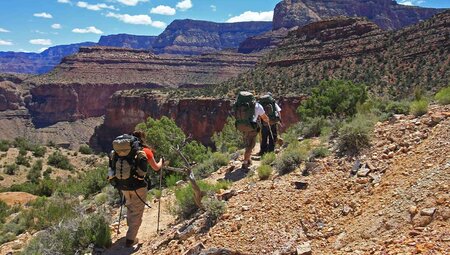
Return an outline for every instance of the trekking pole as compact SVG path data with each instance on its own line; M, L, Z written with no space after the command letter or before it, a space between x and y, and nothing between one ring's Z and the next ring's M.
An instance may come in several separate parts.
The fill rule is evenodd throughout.
M162 196L162 176L164 175L162 175L164 163L164 156L163 159L163 164L160 169L160 178L159 189L161 193L160 197L158 201L158 208L157 225L157 234L159 234L159 230L160 216L160 207Z
M124 202L124 198L123 194L119 189L119 191L121 198L121 205L120 209L119 220L117 228L117 235L121 234L120 233L120 224L122 215L122 211Z

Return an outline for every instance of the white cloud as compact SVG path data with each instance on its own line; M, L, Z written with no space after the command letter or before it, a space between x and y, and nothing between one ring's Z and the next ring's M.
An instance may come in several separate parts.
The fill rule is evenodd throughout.
M64 3L71 4L71 1L69 0L57 0L58 3Z
M100 30L93 26L89 26L89 27L82 29L80 28L76 28L72 30L72 32L77 33L90 33L99 34L103 34L103 31Z
M152 21L151 17L147 15L139 15L119 14L118 14L110 12L105 16L108 17L112 17L117 19L123 22L128 24L143 25L149 25L157 28L161 28L166 26L167 25L163 22L159 21Z
M236 22L255 21L272 21L273 17L273 11L263 12L257 12L247 11L237 16L232 17L225 22L233 23Z
M29 41L31 44L40 45L49 46L47 45L52 45L52 41L49 39L33 39Z
M8 46L13 45L13 43L9 41L1 40L0 38L0 46Z
M61 29L62 28L61 24L55 23L56 24L52 24L51 27L54 29Z
M398 3L402 5L413 6L417 6L425 2L424 0L403 0Z
M181 11L185 11L193 7L192 1L190 0L183 0L179 2L178 2L176 6L176 8L180 9Z
M99 4L90 4L86 2L80 1L78 3L77 1L77 6L81 8L85 8L89 10L98 11L103 9L107 9L116 10L116 8L115 7L111 5L107 5L103 3Z
M210 5L211 8L213 12L216 12L217 11L217 7L214 5Z
M37 17L50 19L54 17L50 14L45 12L41 12L43 13L36 13L32 15L36 17Z
M148 2L148 0L117 0L117 2L119 2L125 5L130 6L135 6L140 2Z
M10 31L3 28L0 28L0 32L5 33L11 32Z
M162 5L160 5L151 9L150 13L156 14L165 15L171 16L176 14L176 9L172 8L173 7Z

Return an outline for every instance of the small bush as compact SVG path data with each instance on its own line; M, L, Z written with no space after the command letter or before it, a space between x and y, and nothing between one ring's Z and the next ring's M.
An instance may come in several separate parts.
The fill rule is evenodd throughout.
M205 178L209 176L212 173L216 171L221 167L227 165L229 161L229 157L228 155L217 152L212 154L210 158L206 160L202 163L197 165L193 168L193 171L196 177L201 178Z
M55 167L66 170L70 170L70 171L74 170L74 166L72 165L67 157L60 152L58 151L56 151L48 157L48 165L54 166Z
M153 189L151 193L153 194L156 199L160 199L162 195L162 191L158 189Z
M316 117L308 119L302 124L302 135L306 138L317 137L321 135L323 130L329 126L328 122L327 121L324 117Z
M204 207L207 214L208 219L212 225L216 222L219 217L225 212L226 207L225 203L214 198L207 197L202 199L202 203Z
M9 164L11 165L6 165L4 171L5 174L11 175L15 175L15 173L19 170L19 166L16 164Z
M5 152L9 150L10 147L10 143L8 141L4 140L0 140L0 151L1 151Z
M260 180L267 180L269 178L273 171L272 167L268 165L260 165L257 170L258 176Z
M450 104L450 86L447 87L442 89L435 95L435 99L439 104L443 105Z
M410 102L404 101L389 101L387 105L386 106L385 112L390 116L394 115L395 114L403 114L407 115L409 113L410 107Z
M41 172L42 170L43 164L42 160L37 160L33 165L30 170L28 174L27 175L27 179L33 183L38 183L41 176Z
M324 147L321 146L321 147L314 148L311 152L311 158L322 158L327 157L330 153L328 149Z
M165 178L166 186L170 188L170 187L174 187L178 181L182 180L184 178L181 175L177 174L172 174Z
M75 219L63 222L38 235L33 239L30 242L23 252L23 254L79 254L93 253L92 245L101 248L108 248L111 244L111 236L108 221L101 215L97 213L91 215L79 217Z
M97 206L99 206L105 204L108 200L108 195L105 193L101 193L97 194L94 198L94 201Z
M417 117L426 114L428 111L428 101L424 99L420 100L411 102L410 110L410 114L411 114Z
M22 165L28 167L30 167L30 158L20 153L19 154L16 158L15 163L18 165ZM25 152L26 154L26 151Z
M344 124L344 126L339 130L338 148L341 154L349 154L351 155L359 153L362 149L370 146L370 135L373 129L374 123L374 118L370 116L363 115L359 115L348 123Z
M29 151L31 151L33 147L33 144L30 143L29 140L26 139L22 137L16 137L13 143L14 147L24 150Z
M48 179L44 179L39 181L39 183L34 183L28 182L20 184L15 184L8 188L8 191L16 191L25 192L38 196L44 196L48 197L52 195L57 188L58 184L58 182L54 180Z
M73 179L69 180L66 184L59 187L58 190L64 193L68 193L75 196L83 195L86 198L92 195L100 192L104 187L108 185L108 180L104 177L107 176L107 167L100 167L93 170L89 171L81 175L79 179Z
M93 150L87 145L81 145L79 149L79 151L80 153L85 155L89 155L93 153Z
M54 170L50 167L48 167L43 173L43 177L47 179L51 177L50 176L53 171Z
M4 223L5 218L8 216L8 211L10 208L4 201L0 200L0 223Z
M38 157L44 157L47 151L47 148L43 146L36 146L33 150L33 156Z
M224 126L221 132L213 133L212 140L215 144L216 150L223 153L233 153L239 148L243 148L243 141L241 132L238 131L235 126L235 118L231 117L228 117Z
M307 158L307 154L308 150L303 146L297 143L295 143L290 145L289 146L275 161L275 167L280 175L285 174L286 174L291 172L297 168L300 164L302 162L306 160Z
M0 181L4 180L4 178L1 174L0 177Z
M198 208L194 201L194 193L191 184L182 187L175 190L175 198L176 196L175 204L170 208L170 212L175 215L183 219L187 219L196 212ZM218 190L216 185L212 185L203 181L199 181L198 184L202 192L216 191Z
M15 234L11 232L7 232L7 233L0 235L0 245L5 243L10 242L16 239L16 235Z
M267 153L263 155L261 161L261 165L271 165L276 159L276 154L273 152L269 152L271 153Z

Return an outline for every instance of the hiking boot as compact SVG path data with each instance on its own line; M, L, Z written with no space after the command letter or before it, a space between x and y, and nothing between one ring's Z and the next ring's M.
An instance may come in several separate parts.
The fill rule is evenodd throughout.
M249 169L250 165L252 164L251 160L244 160L242 164L242 168L245 169Z
M130 247L134 246L134 245L138 244L139 241L137 237L135 240L131 240L127 239L126 240L125 246L129 248Z

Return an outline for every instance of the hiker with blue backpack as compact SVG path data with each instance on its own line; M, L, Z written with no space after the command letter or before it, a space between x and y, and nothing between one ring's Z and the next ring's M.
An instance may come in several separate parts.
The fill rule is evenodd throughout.
M108 179L111 184L121 192L121 198L127 208L127 220L128 230L126 234L126 238L125 247L131 247L138 243L137 234L142 222L142 218L146 202L149 182L146 178L149 164L155 171L159 171L163 165L162 159L157 163L154 158L151 150L145 144L145 133L139 131L132 134L134 135L122 135L113 140L113 149L110 154L109 161L109 166Z
M242 166L243 169L248 169L252 163L250 158L253 149L256 144L256 138L259 131L260 127L257 122L259 117L263 122L269 123L269 117L265 113L263 106L257 102L253 94L249 92L245 91L241 91L238 95L236 101L234 105L234 113L236 120L235 125L238 130L243 134L244 139L245 151Z

